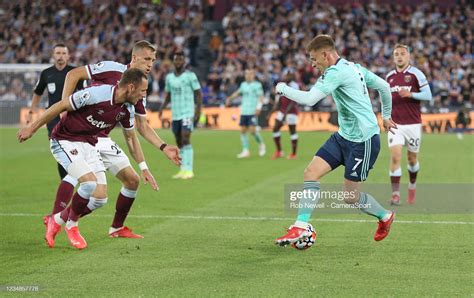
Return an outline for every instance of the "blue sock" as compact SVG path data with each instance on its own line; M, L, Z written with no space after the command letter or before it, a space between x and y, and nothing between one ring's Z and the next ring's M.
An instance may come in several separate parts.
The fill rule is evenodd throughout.
M299 206L302 207L298 209L298 214L297 219L295 225L299 227L305 228L311 217L313 211L320 198L320 181L305 181L303 189L304 190L304 194L303 198L299 201L301 205Z
M182 171L186 170L187 160L186 151L184 145L180 150L180 154L182 158L180 170Z
M382 220L386 219L391 215L391 211L387 210L380 205L371 195L366 193L360 192L359 205L360 203L359 209L363 212L372 216L376 217L380 220Z
M254 135L255 139L256 140L258 144L262 144L263 142L263 140L259 132L260 131L256 131Z
M190 145L185 145L183 148L185 149L186 161L186 170L193 171L193 150L192 145L188 144Z
M249 148L249 143L248 136L245 132L245 134L240 133L242 134L240 135L242 146L244 151L247 150L248 152Z

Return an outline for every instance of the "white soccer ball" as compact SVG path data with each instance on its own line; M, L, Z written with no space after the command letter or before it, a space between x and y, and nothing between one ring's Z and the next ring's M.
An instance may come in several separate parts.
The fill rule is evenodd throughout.
M311 247L314 243L316 239L316 232L314 228L311 224L308 224L307 228L305 229L309 232L311 232L311 235L302 239L292 244L291 246L299 250L305 250Z

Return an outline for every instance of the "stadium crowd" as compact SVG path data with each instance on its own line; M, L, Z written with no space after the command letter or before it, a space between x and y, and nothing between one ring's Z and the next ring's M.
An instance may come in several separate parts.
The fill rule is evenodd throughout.
M295 7L289 0L282 5L235 5L222 21L225 32L221 45L215 52L217 58L211 67L208 81L215 90L225 90L228 95L235 89L235 82L241 81L243 76L242 70L248 65L255 66L258 70L258 77L264 84L268 91L279 80L282 72L290 71L296 74L296 80L302 88L309 89L319 75L310 67L304 48L308 41L317 34L326 33L333 36L342 55L349 60L356 61L368 67L383 78L394 67L391 56L393 47L398 41L411 46L414 64L426 74L430 82L434 100L431 104L431 108L456 107L474 101L473 93L474 79L471 72L472 54L472 36L473 18L471 6L461 3L443 12L435 3L426 3L416 7L373 3L364 6L354 3L336 7L332 7L322 3L312 3L308 2L301 7Z
M257 69L257 78L263 83L268 99L276 82L288 71L295 73L295 79L303 89L310 88L319 75L309 64L304 46L314 35L325 32L333 36L342 55L348 59L359 62L383 77L393 68L391 55L393 44L400 42L411 45L414 64L426 74L430 83L434 99L428 108L440 111L474 103L473 92L474 79L471 72L472 56L472 6L462 2L444 10L434 3L425 3L415 7L392 4L350 4L335 6L305 0L301 6L296 6L290 1L275 1L274 4L235 4L222 20L223 32L213 32L209 46L213 59L207 78L202 78L204 104L221 104L225 98L235 90L243 79L243 70L250 65ZM4 2L0 8L0 63L50 63L52 45L59 41L65 42L71 50L71 64L82 65L104 60L114 60L125 63L129 61L130 45L133 41L143 39L150 40L158 46L157 61L152 72L152 89L156 99L164 89L164 77L171 68L171 53L178 48L185 48L191 59L191 64L196 65L195 52L204 16L200 1L178 2L172 4L128 1L102 2L90 0L58 2L53 0L33 1L20 0L13 2ZM34 78L27 80L12 80L8 84L18 90L31 90ZM4 99L17 97L2 83L0 97ZM326 100L321 103L319 108L332 109L332 101Z

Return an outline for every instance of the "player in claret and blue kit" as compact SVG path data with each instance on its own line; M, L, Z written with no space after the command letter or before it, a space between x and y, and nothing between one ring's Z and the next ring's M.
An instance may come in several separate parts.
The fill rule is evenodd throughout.
M79 218L84 215L86 210L90 212L104 205L107 199L105 168L96 146L100 132L114 126L119 121L127 133L125 135L127 140L134 144L134 149L139 149L139 143L134 131L134 105L145 96L148 84L146 74L136 67L125 71L118 85L103 85L90 87L64 98L50 108L37 120L18 132L18 140L22 142L30 138L39 128L64 111L69 111L55 127L51 135L50 148L53 155L68 173L72 177L78 181L80 185L72 199L70 212L66 209L60 213L56 213L48 222L46 235L45 237L49 247L54 247L54 238L60 232L62 223L66 225L65 231L72 245L79 249L87 248L87 243L79 232L78 225ZM60 214L67 211L67 218L62 218ZM143 153L137 157L143 159Z
M376 161L380 148L380 130L371 103L367 88L377 89L381 97L383 125L387 131L395 129L396 125L391 119L391 97L389 85L382 79L363 67L340 57L337 53L333 39L327 35L318 35L308 44L307 48L313 67L317 67L322 74L315 85L308 92L296 90L283 83L277 83L276 92L298 103L312 106L330 94L333 98L338 111L339 131L333 134L316 153L313 159L304 171L304 195L299 204L298 216L295 223L290 227L285 235L276 239L276 244L283 246L294 243L311 235L307 228L313 211L317 204L320 197L320 181L323 176L341 165L345 166L344 179L345 191L351 195L344 198L346 203L354 204L363 212L377 218L379 223L373 239L377 241L383 240L388 234L394 218L394 212L385 209L370 194L359 191L361 182L367 179L369 171Z
M409 180L407 203L414 204L416 199L416 181L418 172L420 168L418 160L418 154L420 149L422 132L421 115L420 107L422 101L430 101L432 97L431 91L426 76L417 68L410 64L410 52L408 46L402 44L398 44L394 46L393 57L396 69L388 73L386 80L390 85L393 101L393 106L392 117L398 126L397 130L388 134L388 145L391 153L390 176L392 188L392 196L390 201L392 205L400 205L400 180L402 172L400 167L402 151L402 146L407 145L407 152Z

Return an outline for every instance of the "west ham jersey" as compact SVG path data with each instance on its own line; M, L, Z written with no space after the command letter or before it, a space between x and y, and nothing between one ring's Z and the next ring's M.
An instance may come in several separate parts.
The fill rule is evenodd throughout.
M418 68L409 65L406 69L400 72L393 70L387 75L386 80L390 85L392 96L392 119L395 123L404 125L421 123L420 101L412 98L404 98L399 95L400 90L404 89L410 92L420 92L420 89L428 84L426 77Z
M115 85L119 82L123 74L131 65L125 65L117 62L111 61L103 61L98 63L94 64L87 65L86 68L89 78L92 82L93 85L106 84L111 85ZM145 107L146 103L146 98L141 99L135 106L135 114L141 116L146 117L146 111ZM100 132L99 137L108 137L113 127Z
M96 144L101 132L105 130L111 130L119 121L125 129L133 129L134 125L134 106L124 103L119 104L115 103L115 90L116 86L108 85L101 85L99 86L93 86L74 93L69 98L70 103L74 110L67 113L56 126L52 133L51 138L59 140L64 140L80 142L86 142L92 145Z

